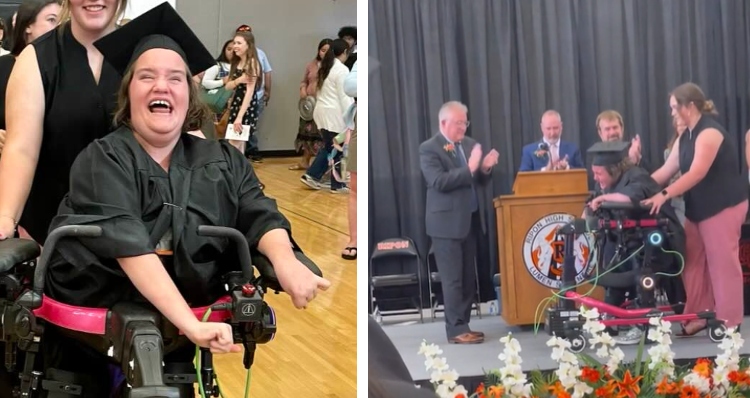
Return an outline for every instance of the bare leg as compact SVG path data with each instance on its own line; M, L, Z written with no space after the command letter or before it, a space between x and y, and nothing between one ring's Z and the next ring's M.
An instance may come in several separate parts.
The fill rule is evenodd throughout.
M346 246L346 249L342 252L342 256L347 256L356 258L357 250L356 252L357 242L357 194L356 196L357 188L357 172L350 172L350 190L348 204L348 219L350 239Z

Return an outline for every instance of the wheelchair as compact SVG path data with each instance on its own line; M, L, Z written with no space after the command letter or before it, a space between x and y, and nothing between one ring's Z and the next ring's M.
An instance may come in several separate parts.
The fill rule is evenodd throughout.
M678 277L682 270L675 274L669 274L655 258L660 252L664 252L664 245L669 237L668 226L671 221L667 218L650 216L648 207L635 203L604 202L596 212L587 215L585 219L577 219L561 227L557 233L563 237L563 265L559 301L546 311L545 329L549 335L557 335L571 342L571 351L580 352L585 349L587 340L583 335L582 327L584 323L575 305L580 303L588 308L596 308L600 314L610 316L599 321L606 327L648 325L651 318L658 317L670 322L683 322L700 319L706 319L709 339L714 342L721 342L727 332L723 320L717 319L714 311L704 311L692 314L683 313L684 303L678 302L667 305L657 305L656 294L659 290L661 276ZM595 234L596 275L577 284L574 247L577 237L585 233ZM621 306L615 306L578 293L574 289L584 284L593 284L607 288L635 288L636 297ZM613 239L617 245L611 266L602 272L604 252L603 245L606 239ZM632 269L624 272L609 272L624 262L623 257L636 257ZM629 305L634 308L624 308Z
M132 303L119 303L111 308L89 308L69 306L44 295L45 276L48 263L58 241L63 238L92 237L102 236L100 227L71 225L58 228L50 233L38 262L34 260L40 255L39 245L29 240L11 239L0 242L0 341L5 343L4 366L9 373L19 375L12 397L34 398L41 396L43 390L56 397L74 397L82 395L82 387L74 382L60 382L34 367L46 325L54 325L68 335L109 358L124 374L127 387L121 396L131 398L183 398L185 388L197 383L202 396L220 397L219 386L213 368L211 351L204 348L195 351L201 358L193 372L182 374L165 374L163 368L164 354L192 343L154 309ZM255 276L248 243L240 232L231 228L212 226L199 226L198 235L225 238L236 244L242 269L223 276L227 293L210 306L192 309L198 320L229 323L232 327L234 343L244 345L243 366L250 372L257 346L272 341L277 331L275 312L263 299L269 289L278 294L282 290L269 261L257 261L255 266L260 276ZM323 275L314 265L307 264L315 274Z

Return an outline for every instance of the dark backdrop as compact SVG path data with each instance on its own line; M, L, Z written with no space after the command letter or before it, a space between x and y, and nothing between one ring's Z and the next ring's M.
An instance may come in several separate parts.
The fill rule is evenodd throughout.
M743 132L750 127L750 54L750 1L734 0L369 0L369 52L381 65L369 79L369 221L370 251L374 242L390 237L405 236L413 238L424 256L429 242L424 226L425 185L419 168L418 145L438 131L437 109L446 101L458 100L468 104L471 124L467 133L479 141L486 150L496 148L502 156L485 195L487 200L509 192L519 166L522 146L540 138L539 121L544 109L557 109L563 117L563 139L578 143L583 152L598 139L594 121L601 110L616 109L624 116L626 136L641 135L645 157L654 164L661 164L663 151L672 132L667 93L682 82L692 81L701 86L720 112L720 121L744 143ZM480 253L483 300L493 296L489 275L497 272L497 241L493 208L485 208L492 227Z

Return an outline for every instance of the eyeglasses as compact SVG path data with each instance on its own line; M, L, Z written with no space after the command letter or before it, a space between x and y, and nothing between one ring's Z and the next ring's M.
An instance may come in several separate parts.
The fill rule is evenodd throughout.
M252 31L251 27L246 25L242 25L235 31L238 32L250 32Z
M460 122L453 122L455 125L467 127L468 128L470 124L470 121L462 122L458 121Z

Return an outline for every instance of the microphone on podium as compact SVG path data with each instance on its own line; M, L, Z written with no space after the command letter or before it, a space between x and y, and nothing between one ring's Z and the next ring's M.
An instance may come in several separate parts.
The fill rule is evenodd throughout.
M543 142L542 142L538 144L538 149L542 151L547 152L549 151L549 147L547 143Z

